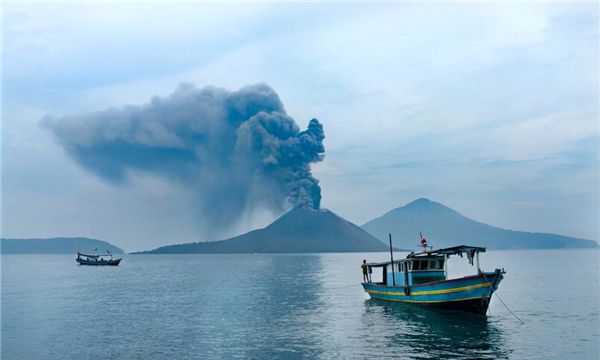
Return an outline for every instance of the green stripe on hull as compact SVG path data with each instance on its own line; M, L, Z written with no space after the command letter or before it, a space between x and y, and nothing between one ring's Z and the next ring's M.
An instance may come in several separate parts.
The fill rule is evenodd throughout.
M503 276L499 273L488 274L484 277L470 277L442 282L424 286L416 286L409 288L409 295L405 295L405 287L400 286L396 287L365 283L363 285L364 289L373 298L390 301L418 304L424 304L433 305L446 308L481 313L485 313L494 290L493 286L497 287Z
M455 299L443 300L416 300L408 298L409 299L405 299L386 297L380 297L376 295L371 295L371 297L379 299L386 300L401 302L412 303L420 303L424 304L433 303L439 303L457 301L461 301L477 299L481 299L483 297L479 296L464 298Z

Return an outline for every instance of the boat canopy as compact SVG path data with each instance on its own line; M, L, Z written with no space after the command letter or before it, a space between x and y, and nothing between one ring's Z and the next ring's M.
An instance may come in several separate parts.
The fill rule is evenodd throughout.
M472 254L486 251L486 247L469 246L463 245L456 246L447 248L427 250L417 253L410 253L406 258L411 258L419 256L425 256L448 255L446 256L455 255L462 255L463 253Z
M105 254L91 255L85 254L78 252L78 256L82 256L90 258L110 257L112 257L112 255L111 254L103 255Z
M487 248L482 247L462 245L452 247L437 249L426 250L421 252L416 253L412 252L407 255L405 259L394 260L394 263L407 262L414 258L458 255L462 256L465 252L469 258L472 258L474 254L481 252L485 252ZM392 261L385 261L387 262L371 263L367 263L368 266L373 267L382 267L390 265Z
M386 261L388 262L372 263L367 263L366 265L370 267L382 267L387 266L391 264L391 261ZM394 263L397 263L402 261L404 260L395 260Z

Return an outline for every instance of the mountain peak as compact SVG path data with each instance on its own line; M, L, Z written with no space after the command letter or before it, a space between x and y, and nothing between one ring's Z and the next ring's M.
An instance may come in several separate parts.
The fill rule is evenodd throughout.
M330 222L346 221L331 211L323 208L319 209L314 209L303 207L294 207L266 227L271 229L276 228L280 228L289 230L296 229L293 231L303 231L300 229L310 226L326 226L330 225Z
M524 248L595 248L599 245L594 241L552 234L524 232L504 229L488 225L469 218L444 205L425 198L420 198L403 206L390 211L385 214L366 223L363 228L382 241L386 240L389 232L395 236L397 246L404 248L413 248L417 242L413 239L418 239L417 235L422 232L425 237L437 247L449 247L467 242L471 245L484 246L493 249Z
M440 203L432 201L426 198L419 198L409 203L402 207L400 208L409 209L446 209L451 210L451 209Z
M324 214L333 214L332 212L324 208L316 209L298 206L289 210L282 215L271 224L272 225L277 222L288 218L309 217L317 217Z
M423 198L419 198L405 205L406 206L428 206L436 203L432 201L427 198L421 197Z
M307 212L314 213L325 212L329 212L329 210L324 208L315 209L310 207L302 206L296 206L288 211L287 213L300 212Z
M413 214L421 216L429 216L436 214L440 216L445 215L445 216L464 217L454 210L438 202L432 201L427 198L421 197L403 206L392 209L383 215L370 221L363 225L363 228L368 229L369 225L374 222L391 217L398 216L402 216L399 214Z

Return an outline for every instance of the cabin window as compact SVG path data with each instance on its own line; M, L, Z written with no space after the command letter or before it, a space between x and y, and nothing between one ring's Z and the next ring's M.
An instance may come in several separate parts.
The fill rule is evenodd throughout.
M431 270L443 270L443 260L430 260L429 265Z
M412 271L443 270L443 260L439 260L435 259L437 260L414 260L412 263Z

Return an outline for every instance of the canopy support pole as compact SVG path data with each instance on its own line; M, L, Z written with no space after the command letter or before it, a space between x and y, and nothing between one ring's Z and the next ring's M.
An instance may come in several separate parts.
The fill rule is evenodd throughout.
M447 279L448 273L448 263L449 257L448 255L444 255L444 273L445 279Z
M391 266L392 278L393 282L393 286L396 286L395 279L395 271L394 266L393 253L392 240L391 233L389 233L389 244L390 248Z

